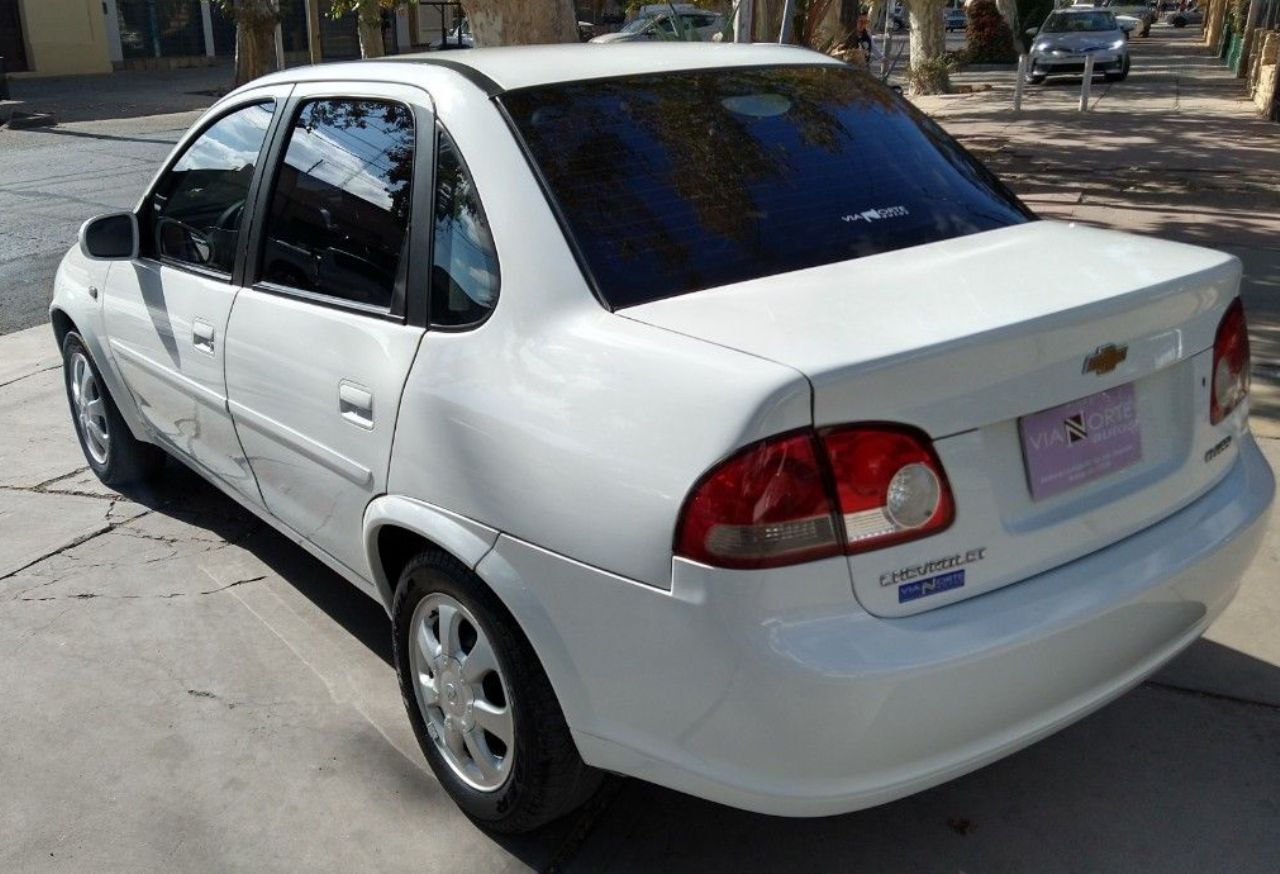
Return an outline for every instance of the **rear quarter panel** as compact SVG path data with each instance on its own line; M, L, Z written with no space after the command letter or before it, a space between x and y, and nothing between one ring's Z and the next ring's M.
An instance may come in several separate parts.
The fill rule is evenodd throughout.
M441 123L450 131L471 171L492 228L501 271L501 296L490 319L470 331L428 330L405 386L387 490L426 502L564 556L660 588L670 587L673 532L678 511L691 485L711 465L741 444L812 422L809 382L794 369L612 314L594 299L527 163L496 107L476 88L448 73L429 84Z

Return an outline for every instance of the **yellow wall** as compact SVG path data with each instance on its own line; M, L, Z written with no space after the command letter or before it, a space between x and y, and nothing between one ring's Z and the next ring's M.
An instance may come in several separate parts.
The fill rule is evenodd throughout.
M109 58L101 0L20 0L20 11L27 42L29 67L35 75L60 75L111 72L112 68Z

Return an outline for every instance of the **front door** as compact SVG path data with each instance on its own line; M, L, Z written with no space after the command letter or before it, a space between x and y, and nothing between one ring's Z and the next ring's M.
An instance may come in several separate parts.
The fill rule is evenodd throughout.
M424 330L405 319L405 299L426 281L426 232L410 233L412 204L429 178L431 114L425 93L407 86L360 84L335 95L332 83L299 84L291 99L274 180L263 192L261 218L251 240L253 285L240 292L230 315L226 372L229 406L268 509L297 532L362 576L370 576L362 544L362 516L370 499L384 491L401 392Z
M224 375L226 323L239 287L235 278L245 215L271 121L289 89L260 89L222 114L190 140L158 180L139 211L141 234L140 258L111 266L103 308L111 353L149 426L168 447L256 503L262 503L227 409Z

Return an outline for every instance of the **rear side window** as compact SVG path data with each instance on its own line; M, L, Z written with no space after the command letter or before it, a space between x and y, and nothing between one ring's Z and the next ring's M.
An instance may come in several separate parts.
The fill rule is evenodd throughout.
M148 254L170 261L229 276L234 266L238 238L248 191L274 109L272 101L243 107L222 117L204 131L188 148L160 180L149 202L150 235L145 245Z
M501 99L577 249L586 272L606 304L615 309L716 286L899 249L1027 221L1033 217L1002 184L932 122L870 77L840 65L677 72L552 85L509 92Z
M263 281L381 309L389 308L402 266L410 208L415 139L413 116L409 108L396 102L367 99L325 99L304 103L295 121L275 185L264 230Z
M498 264L487 220L472 179L453 141L445 131L439 130L437 145L430 314L432 325L456 327L475 323L483 319L496 303L499 283Z

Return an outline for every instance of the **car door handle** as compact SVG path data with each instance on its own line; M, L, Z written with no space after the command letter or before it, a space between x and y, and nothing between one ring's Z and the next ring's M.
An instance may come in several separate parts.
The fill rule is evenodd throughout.
M215 349L215 331L214 326L203 320L198 318L193 321L192 330L192 341L195 348L213 356Z
M343 379L339 385L338 397L340 414L346 420L360 427L367 429L373 429L373 397L370 391L359 385Z

